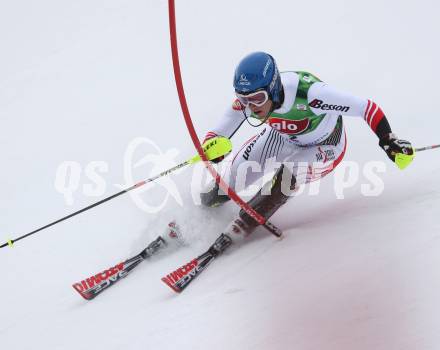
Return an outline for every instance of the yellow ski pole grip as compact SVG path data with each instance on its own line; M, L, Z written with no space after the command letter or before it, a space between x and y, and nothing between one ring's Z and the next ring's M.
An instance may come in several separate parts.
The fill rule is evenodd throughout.
M136 189L146 184L168 175L173 172L186 166L197 162L201 160L200 156L198 155L184 162L162 172L148 179L139 182L131 186L98 201L61 218L25 234L14 239L9 239L4 243L0 244L0 249L8 246L11 247L18 241L35 234L47 228L55 225L74 216L78 215L95 207L113 199L128 192ZM232 150L232 145L229 139L222 137L214 137L203 144L203 149L208 159L211 160L227 154Z
M202 147L205 154L208 160L212 160L225 155L229 154L232 150L232 143L227 137L217 136L205 142ZM200 155L197 155L190 159L190 164L195 163L201 160Z
M413 154L410 155L401 153L397 153L395 156L395 162L399 169L403 170L404 169L408 166L410 165L410 164L413 160L415 156L415 151L413 148Z

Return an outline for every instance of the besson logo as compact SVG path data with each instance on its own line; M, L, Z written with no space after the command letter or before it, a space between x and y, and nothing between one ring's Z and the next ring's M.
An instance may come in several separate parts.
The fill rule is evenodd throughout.
M253 139L251 139L251 141L247 147L246 148L243 154L243 158L246 160L249 160L250 153L252 149L256 143L259 138L266 133L266 129L262 129L264 130Z
M348 112L350 108L349 106L336 105L326 104L322 102L324 101L317 99L315 99L309 103L309 105L310 107L319 109L324 110L331 110L344 112Z

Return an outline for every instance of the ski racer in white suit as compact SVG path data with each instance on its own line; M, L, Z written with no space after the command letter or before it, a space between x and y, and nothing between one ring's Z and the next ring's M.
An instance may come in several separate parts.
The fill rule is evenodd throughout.
M363 119L379 139L379 144L391 160L396 162L399 167L403 168L411 162L414 156L413 148L408 141L400 140L392 132L388 121L380 107L372 100L361 98L342 92L323 82L315 76L306 72L279 72L275 60L269 54L262 52L255 52L244 57L236 68L234 76L234 86L237 99L226 111L218 124L207 133L205 142L215 136L232 137L246 119L251 118L261 124L266 123L264 129L245 143L238 152L234 155L230 170L229 185L236 190L242 190L236 184L242 183L247 187L263 176L265 168L270 160L282 164L271 181L252 198L249 203L257 212L268 219L281 205L285 203L297 186L320 178L331 172L342 161L346 147L346 138L342 116L359 117ZM209 191L200 194L204 205L214 207L230 199L216 186ZM238 170L243 162L256 161L261 166L262 172L247 171L245 179L237 179ZM259 225L242 210L240 214L242 228L248 233ZM213 161L221 161L224 156Z

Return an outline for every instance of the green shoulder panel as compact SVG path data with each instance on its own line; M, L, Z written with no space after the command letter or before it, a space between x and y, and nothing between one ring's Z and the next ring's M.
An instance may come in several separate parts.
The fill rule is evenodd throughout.
M316 82L321 82L321 80L312 74L307 72L301 71L297 71L294 73L297 73L299 77L299 81L296 99L297 99L295 102L300 99L301 100L307 104L307 95L308 91L312 85Z
M312 112L309 106L307 96L310 88L314 83L322 81L311 73L300 71L296 71L299 77L299 82L297 92L293 106L288 112L282 114L276 113L272 113L269 118L268 122L278 127L278 124L284 120L291 121L297 124L295 129L291 133L296 135L305 134L314 130L321 122L325 115L325 113L318 115ZM286 122L282 125L287 125Z

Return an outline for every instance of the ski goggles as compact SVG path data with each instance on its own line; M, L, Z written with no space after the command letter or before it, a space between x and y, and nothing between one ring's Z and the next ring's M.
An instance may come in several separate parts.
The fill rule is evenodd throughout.
M244 95L236 92L236 95L238 99L244 106L248 106L251 102L254 106L260 107L266 103L269 99L269 97L267 91L263 90L259 90L259 91Z

